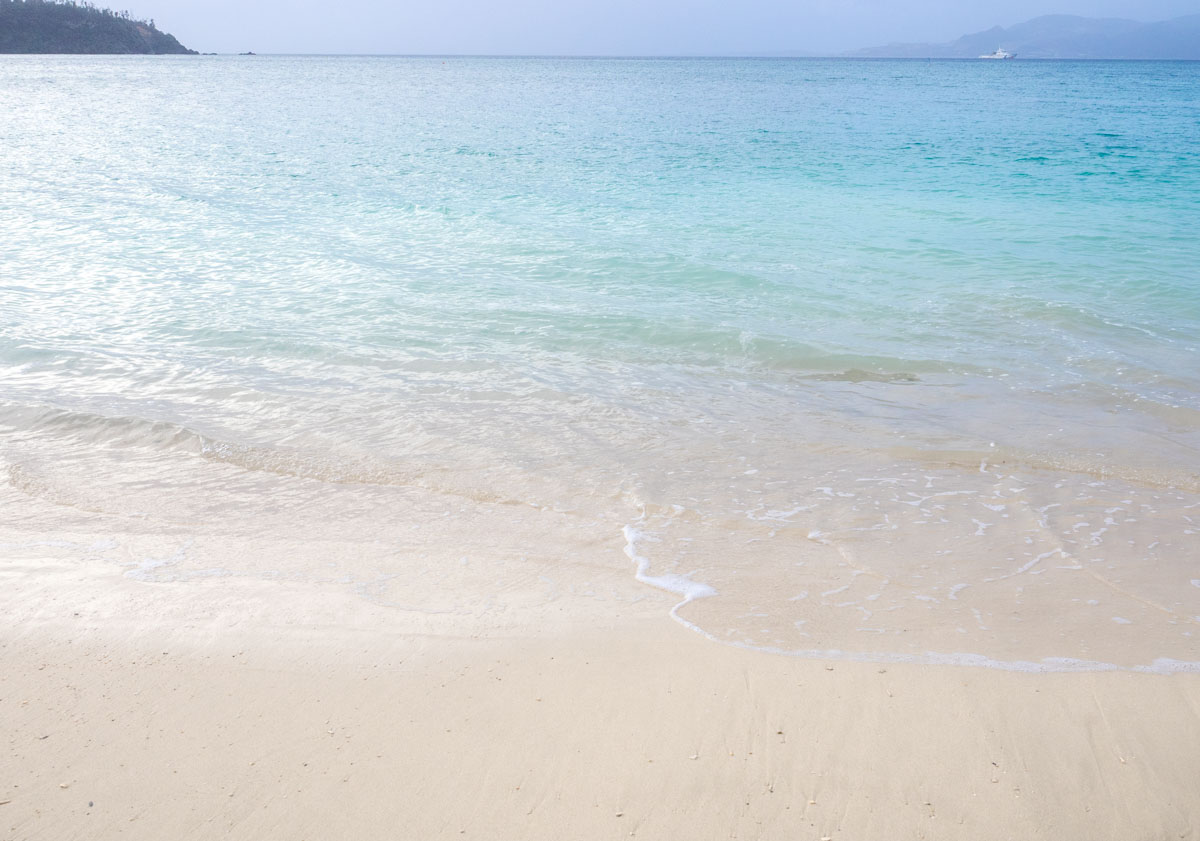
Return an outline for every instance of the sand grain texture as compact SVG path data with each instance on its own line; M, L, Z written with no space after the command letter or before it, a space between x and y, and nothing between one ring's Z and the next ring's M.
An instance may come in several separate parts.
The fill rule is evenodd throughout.
M94 580L78 575L76 586L9 588L2 635L0 701L7 742L0 770L0 835L10 839L513 838L865 839L1192 838L1200 821L1200 676L1105 673L1033 675L971 668L810 662L718 646L651 612L625 627L465 640L394 631L381 610L352 599L308 594L308 619L285 584L198 583L169 587L113 578L109 596L128 608L122 620L88 621L99 604ZM258 606L255 616L238 615L235 604ZM343 613L341 626L323 618Z

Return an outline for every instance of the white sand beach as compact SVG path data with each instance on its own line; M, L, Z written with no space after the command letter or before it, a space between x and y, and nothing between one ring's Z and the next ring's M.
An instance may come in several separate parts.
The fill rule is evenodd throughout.
M657 592L621 622L521 628L489 639L431 634L397 620L398 613L314 585L217 581L148 585L101 566L57 568L50 560L38 571L6 563L0 608L0 702L7 738L0 764L0 829L10 839L515 838L870 839L1193 838L1200 823L1200 674L1028 674L967 667L807 661L713 644L664 617L672 597Z

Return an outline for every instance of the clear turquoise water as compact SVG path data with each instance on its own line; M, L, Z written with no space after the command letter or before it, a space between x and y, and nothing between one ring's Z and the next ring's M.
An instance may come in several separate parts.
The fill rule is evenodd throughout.
M57 463L87 465L98 449L132 456L176 451L250 469L340 483L413 484L555 506L585 485L605 500L636 491L641 507L699 499L723 516L745 510L747 463L771 465L779 482L803 483L815 458L830 472L899 457L953 471L999 454L1026 467L1196 493L1200 478L1200 65L1185 63L319 58L123 58L29 56L0 59L0 444L13 465L38 446Z

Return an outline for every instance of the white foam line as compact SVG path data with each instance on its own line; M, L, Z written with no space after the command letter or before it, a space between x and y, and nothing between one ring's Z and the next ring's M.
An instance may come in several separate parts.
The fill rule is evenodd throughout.
M1060 673L1118 671L1165 675L1181 673L1200 674L1200 661L1182 661L1169 658L1157 658L1148 664L1129 666L1071 658L1044 658L1040 661L998 660L977 654L930 652L919 654L907 654L895 652L848 652L836 649L786 649L774 646L762 646L722 639L680 616L678 610L693 600L717 595L717 591L710 586L676 574L648 576L649 560L636 553L636 544L641 532L627 524L622 530L626 543L623 551L636 566L635 578L640 582L685 596L668 612L672 619L711 642L759 652L810 660L832 660L844 662L961 666L1031 673Z
M649 559L637 554L636 543L641 533L629 524L622 528L626 543L623 551L636 566L635 576L638 581L657 588L683 596L683 600L677 603L670 611L671 617L685 626L702 634L708 635L698 627L679 616L677 610L694 600L717 595L717 591L707 584L693 581L686 576L673 573L655 576L649 575Z
M1116 664L1070 658L1045 658L1039 661L999 660L977 654L929 652L921 654L906 654L895 652L850 652L834 649L786 649L722 640L690 623L682 622L711 641L744 649L808 660L831 660L845 662L954 666L984 668L1015 672L1042 673L1110 672L1119 671L1164 675L1181 673L1200 674L1200 662L1175 660L1170 658L1157 658L1149 664L1122 666Z

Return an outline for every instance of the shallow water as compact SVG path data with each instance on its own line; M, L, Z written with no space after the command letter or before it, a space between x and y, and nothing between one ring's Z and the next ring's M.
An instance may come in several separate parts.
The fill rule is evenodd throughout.
M339 583L396 608L499 629L560 608L560 597L639 599L633 555L649 583L716 593L680 606L676 616L717 640L803 654L982 662L1032 668L1135 666L1174 670L1200 654L1200 132L1200 67L1186 63L520 59L4 57L0 76L0 457L6 470L4 548L13 560L46 551L107 558L148 583L239 575Z

